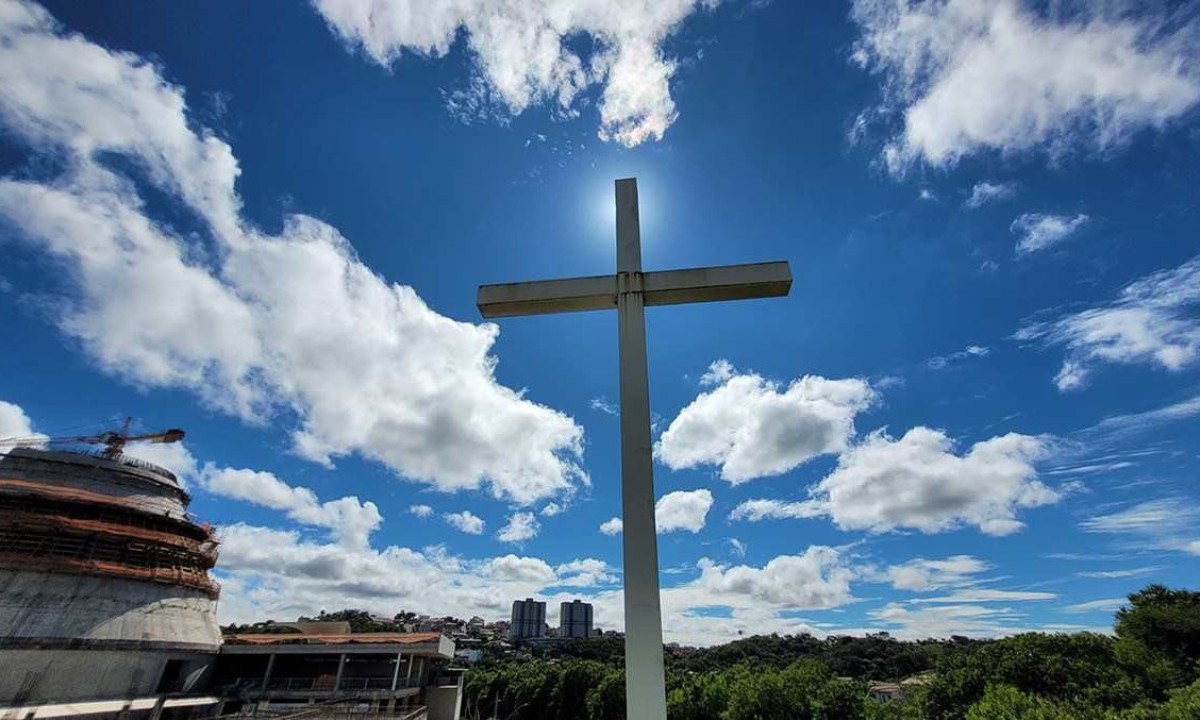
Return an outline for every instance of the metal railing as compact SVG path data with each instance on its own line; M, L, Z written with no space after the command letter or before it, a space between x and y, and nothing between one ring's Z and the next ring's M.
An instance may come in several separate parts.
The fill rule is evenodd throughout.
M372 689L390 690L392 683L392 677L342 677L338 690L345 690ZM397 689L407 687L406 682L403 678L398 678L396 682Z
M290 677L271 677L267 683L266 690L270 691L327 692L336 692L367 690L391 690L393 681L391 676L362 676L358 677L344 676L335 688L334 677L326 676ZM263 691L262 678L241 677L234 680L228 687L246 691ZM418 680L400 677L396 679L396 690L419 687Z
M385 711L371 712L365 711L358 703L336 700L321 702L292 711L256 713L255 717L270 717L276 720L299 720L306 718L367 717L380 720L425 720L427 716L427 707L422 705L405 708L395 708L392 712ZM220 715L218 719L223 718L242 718L247 717L242 713Z

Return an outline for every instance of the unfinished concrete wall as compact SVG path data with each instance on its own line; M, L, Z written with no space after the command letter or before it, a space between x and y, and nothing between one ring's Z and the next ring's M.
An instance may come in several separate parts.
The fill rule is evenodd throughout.
M130 463L64 452L52 452L30 449L16 449L0 457L0 480L33 482L48 487L82 491L106 496L159 516L183 517L189 497L179 486L173 474L161 469L152 470L147 463L143 468Z
M211 529L186 515L188 497L168 471L127 458L112 459L65 452L20 449L0 458L0 706L134 698L187 690L205 681L222 642L214 611L219 588L207 575L217 556Z
M424 692L424 698L429 720L460 720L463 691L463 677L459 676L456 685L435 686L426 688Z
M179 692L202 688L207 681L215 655L207 654L119 650L70 650L6 649L0 651L0 706L110 699L129 699L154 695L160 690L169 661L177 661L178 668L171 668L171 677L178 679L162 689Z
M65 640L97 642L104 641L132 644L162 643L176 649L188 649L216 652L221 640L215 614L215 602L201 591L171 585L98 576L74 575L0 569L0 648L36 644L62 645Z

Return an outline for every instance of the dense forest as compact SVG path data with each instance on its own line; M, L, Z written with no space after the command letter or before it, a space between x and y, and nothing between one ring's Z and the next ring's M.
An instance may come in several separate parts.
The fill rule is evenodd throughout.
M900 641L882 634L863 637L759 636L708 649L670 648L667 653L668 716L673 720L918 720L1015 720L1118 719L1141 720L1192 720L1200 717L1200 593L1153 585L1133 594L1116 614L1112 635L1027 633L999 640ZM613 720L625 718L621 645L618 639L600 638L553 647L531 648L514 658L490 662L468 672L463 716L468 720ZM886 701L873 691L873 683L905 681L899 693Z

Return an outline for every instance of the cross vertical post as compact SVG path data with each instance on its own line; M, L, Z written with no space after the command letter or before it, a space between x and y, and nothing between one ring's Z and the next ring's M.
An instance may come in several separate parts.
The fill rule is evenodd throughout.
M616 181L617 274L479 286L477 305L484 318L617 309L618 319L625 627L626 701L628 720L666 720L666 712L651 433L645 329L645 307L782 296L789 293L792 279L787 261L648 272L642 270L636 179L630 178Z
M617 276L617 297L622 468L623 559L624 585L627 718L666 718L665 687L653 477L644 302L636 179L624 179L616 182Z

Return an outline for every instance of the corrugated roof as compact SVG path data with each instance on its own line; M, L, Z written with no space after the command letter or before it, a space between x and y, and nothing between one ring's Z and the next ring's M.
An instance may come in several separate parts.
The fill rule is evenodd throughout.
M223 638L224 643L240 645L270 645L293 644L329 645L350 644L414 644L437 642L442 634L436 632L424 633L404 633L374 632L372 633L350 633L344 634L316 633L244 634L228 635Z

